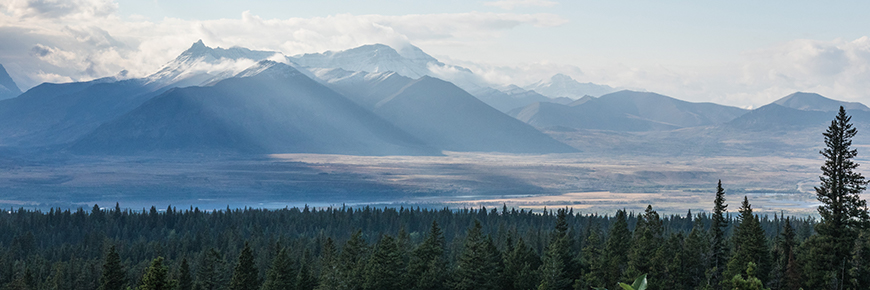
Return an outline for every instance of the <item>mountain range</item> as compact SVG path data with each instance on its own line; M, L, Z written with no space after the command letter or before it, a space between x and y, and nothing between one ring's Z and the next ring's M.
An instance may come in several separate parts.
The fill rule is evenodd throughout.
M0 63L0 100L12 98L16 97L22 93L19 88L9 75L5 68Z
M472 76L472 71L444 64L412 45L397 50L385 45L368 45L344 51L287 56L277 52L251 50L244 48L212 48L199 41L155 73L143 78L125 79L125 74L86 82L56 84L44 83L0 103L0 146L10 148L44 148L82 154L140 154L166 152L313 153L364 155L438 155L445 151L548 154L552 153L628 151L683 150L707 146L704 155L738 143L744 151L767 150L766 144L797 144L787 132L816 132L826 125L840 105L847 109L859 127L870 127L870 108L858 103L842 102L811 93L798 92L751 111L712 103L693 103L650 92L616 91L608 86L580 83L564 74L527 86L483 86L473 81L473 88L440 78L433 68L448 67ZM3 69L0 75L0 86L17 88ZM649 144L672 144L664 147Z

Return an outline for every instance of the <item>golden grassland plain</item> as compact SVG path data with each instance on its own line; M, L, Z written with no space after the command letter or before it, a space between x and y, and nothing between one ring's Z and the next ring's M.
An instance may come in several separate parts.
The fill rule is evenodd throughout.
M132 157L72 158L58 161L26 162L6 166L0 173L0 207L88 207L97 204L111 206L120 201L124 207L136 208L171 205L180 207L195 206L202 208L251 207L282 208L288 206L417 206L433 208L494 207L508 206L537 209L568 206L583 212L611 213L618 209L640 211L649 204L662 213L684 214L688 211L710 211L717 180L721 179L727 192L728 202L735 211L745 194L757 211L764 213L782 212L801 215L815 213L816 202L813 187L817 185L822 156L796 157L724 157L611 155L590 153L535 155L445 152L445 156L362 156L311 154L278 154L265 156L157 157ZM870 164L867 159L857 159L859 163Z

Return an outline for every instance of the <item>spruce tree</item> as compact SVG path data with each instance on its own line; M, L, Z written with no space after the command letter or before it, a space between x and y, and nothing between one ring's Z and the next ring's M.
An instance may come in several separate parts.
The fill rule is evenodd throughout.
M219 252L213 248L210 249L202 253L197 269L196 282L194 286L196 290L216 290L224 288L226 283L225 276L226 269L224 261Z
M339 256L339 261L340 281L337 289L348 290L356 290L361 289L364 282L363 274L365 265L364 258L366 257L367 249L366 242L362 239L362 230L357 230L345 244Z
M170 280L168 274L168 267L163 264L164 261L164 257L158 257L152 261L151 265L147 268L142 280L141 284L138 290L174 290L176 284L176 280Z
M503 275L504 275L505 285L502 287L507 290L531 290L535 289L541 280L537 270L541 265L540 259L533 249L532 250L521 237L516 244L511 247L511 251L505 254Z
M126 279L126 273L120 259L120 257L116 250L116 248L113 244L110 248L108 253L106 254L105 261L102 267L102 274L100 280L99 290L120 290L125 289Z
M407 289L406 285L403 286L405 266L399 251L396 239L388 235L384 235L377 243L369 259L365 269L365 277L363 289L372 290Z
M710 250L710 244L708 236L703 224L703 220L700 213L694 221L693 227L684 241L682 251L677 254L681 263L680 271L677 275L679 280L684 287L683 289L697 289L705 283L705 271L708 264L708 254Z
M303 254L299 272L296 279L296 284L295 288L298 290L312 290L316 288L318 282L316 278L312 273L311 265L311 256L310 252L307 248Z
M603 252L604 242L600 228L591 224L585 245L582 250L582 257L584 257L584 262L582 267L584 270L582 275L579 279L575 280L574 289L579 290L591 289L593 287L601 286L605 284L603 280L604 273L603 262Z
M278 290L295 289L296 280L298 273L293 264L285 248L282 248L273 259L270 268L267 272L265 281L262 287L262 290Z
M746 196L738 212L740 212L739 223L733 236L732 236L734 251L727 265L725 277L732 277L745 273L750 262L758 266L755 271L756 275L761 281L765 281L770 270L769 263L769 251L765 234L758 219L754 214Z
M486 239L483 234L482 227L479 220L475 220L474 225L468 230L461 253L454 272L452 289L461 290L484 289L497 289L498 273L498 265L493 263L489 246Z
M611 226L605 246L604 251L604 257L602 263L604 285L598 285L604 287L607 285L616 285L623 277L627 268L628 254L631 247L631 233L628 228L628 224L626 218L626 212L623 210L618 210L615 217L616 221Z
M643 215L638 215L638 222L635 231L631 249L628 256L629 260L628 264L628 268L623 278L627 281L629 281L643 274L650 274L654 267L651 260L659 247L664 242L662 237L663 231L662 222L657 212L649 204ZM659 267L664 265L655 265Z
M193 279L191 275L190 268L187 258L183 258L181 264L179 268L178 281L178 290L192 290L193 286Z
M567 215L567 209L559 209L557 213L557 220L554 233L550 242L546 248L542 260L542 264L539 271L542 279L538 289L543 290L554 290L571 289L572 284L575 276L572 272L574 255L571 250L573 244L568 232Z
M841 106L837 115L824 134L826 147L819 152L825 157L825 162L821 169L820 186L816 187L817 198L822 204L817 208L822 220L816 226L819 240L812 244L819 247L817 254L812 256L814 267L823 273L812 273L806 288L821 288L826 287L841 288L847 279L844 273L850 268L848 264L851 252L860 231L869 220L866 201L860 198L860 194L866 187L867 182L861 174L854 170L860 165L852 160L857 156L857 150L851 148L853 138L857 133L843 107Z
M337 251L334 242L331 238L327 238L322 248L321 261L321 271L318 286L314 289L323 290L327 290L338 289L341 280L340 273L337 262Z
M259 273L256 267L252 250L247 242L246 242L239 256L238 261L235 267L234 272L229 285L229 290L257 290L260 286L258 274Z
M709 271L707 285L715 289L721 289L719 284L723 279L722 274L726 266L728 258L728 249L725 238L725 230L727 227L727 221L724 215L727 209L727 205L725 202L725 192L720 179L717 185L717 190L715 198L710 230L711 247Z
M444 282L447 278L447 263L444 255L445 249L445 238L437 222L433 221L428 234L426 238L413 252L408 266L409 280L415 286L411 289L428 290L435 290L446 289Z

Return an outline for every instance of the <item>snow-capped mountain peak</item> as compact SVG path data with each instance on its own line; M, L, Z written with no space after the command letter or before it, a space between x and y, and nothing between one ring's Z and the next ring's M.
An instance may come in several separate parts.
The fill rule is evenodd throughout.
M302 74L301 72L289 65L270 60L264 60L259 62L255 65L239 73L235 77L239 78L252 77L264 77L272 79L284 79Z
M561 73L553 75L549 80L543 80L525 87L526 90L533 90L539 93L552 98L566 97L573 99L578 99L586 95L598 96L617 91L616 89L606 85L600 85L592 83L581 83L569 76Z
M257 51L239 47L233 47L226 49L218 47L212 48L205 45L202 40L199 40L173 60L166 64L162 69L146 78L148 84L155 86L179 86L202 85L233 76L262 60L278 58L287 59L280 52L266 51Z

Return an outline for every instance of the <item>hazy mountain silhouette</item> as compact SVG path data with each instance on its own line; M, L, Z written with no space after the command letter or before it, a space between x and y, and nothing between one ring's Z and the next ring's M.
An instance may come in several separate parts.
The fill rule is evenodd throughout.
M670 130L678 128L713 125L729 121L745 113L743 109L710 103L692 103L653 93L629 91L625 90L601 96L600 98L586 97L577 100L567 105L548 103L538 103L512 110L509 114L524 122L540 128L555 127L555 126L581 129L594 129L620 131L643 131Z
M842 106L848 111L853 111L857 110L864 111L870 111L868 107L863 104L855 102L851 102L839 101L827 98L815 93L796 92L780 99L772 103L786 107L806 111L818 111L833 112L838 111L839 107Z
M227 79L208 87L193 87L173 89L151 100L127 114L100 127L74 144L71 150L84 153L110 152L122 154L158 151L229 151L251 153L327 153L365 155L434 155L440 153L337 93L311 79L289 65L268 61L264 61L232 78Z
M522 87L527 90L532 90L543 95L553 98L558 98L562 97L576 99L586 95L597 96L601 96L618 90L606 85L600 85L592 83L582 83L578 82L569 76L559 73L547 80L543 80L533 84Z
M474 95L483 102L503 112L507 113L514 109L522 107L539 102L547 102L561 104L566 104L570 103L574 100L564 97L556 98L552 98L545 96L533 91L523 89L514 85L510 85L502 90L490 88L477 92Z
M0 100L12 98L16 97L22 93L18 86L16 84L11 78L5 68L0 63Z

